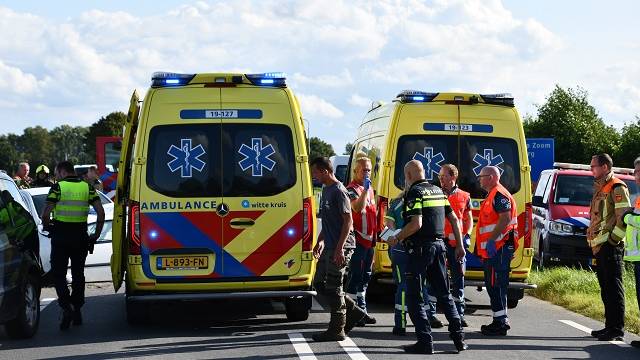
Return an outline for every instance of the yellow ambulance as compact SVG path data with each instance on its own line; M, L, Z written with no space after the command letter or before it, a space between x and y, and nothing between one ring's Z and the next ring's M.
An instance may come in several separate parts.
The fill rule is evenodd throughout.
M404 166L409 160L417 159L423 163L428 181L439 186L438 174L442 165L448 163L456 165L460 172L458 186L471 194L472 211L476 222L480 204L486 195L476 178L483 166L495 165L501 170L501 182L513 195L517 203L518 219L519 246L511 263L510 285L508 295L509 307L515 307L524 294L524 288L536 286L526 283L532 263L531 226L532 220L530 168L527 156L527 149L521 121L511 96L507 94L431 93L420 91L402 91L392 103L374 102L360 125L351 156L349 173L352 178L356 155L364 154L372 160L372 185L376 193L379 224L383 224L384 213L390 201L400 195L404 182ZM387 244L378 241L375 254L374 278L381 282L391 282L391 263L388 255ZM473 237L467 259L466 286L483 286L483 274L481 261L472 253L475 240Z
M151 86L141 104L135 91L132 97L123 138L114 215L112 269L113 281L116 291L125 281L127 320L133 324L148 317L146 301L251 298L274 298L284 300L288 319L298 321L308 318L312 295L312 278L315 268L312 252L315 235L315 215L305 133L299 105L282 73L248 74L216 73L183 74L154 72Z

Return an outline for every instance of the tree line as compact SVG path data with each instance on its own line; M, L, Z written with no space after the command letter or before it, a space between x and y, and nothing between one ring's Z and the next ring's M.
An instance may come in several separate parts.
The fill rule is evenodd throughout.
M95 138L99 136L121 136L126 117L126 113L115 111L101 118L88 127L78 126L62 125L49 130L41 126L29 127L24 129L21 135L11 133L0 136L0 169L6 171L10 176L14 174L20 162L29 162L31 169L31 177L35 176L35 169L42 164L46 165L52 170L57 162L68 160L75 164L95 164L96 160Z

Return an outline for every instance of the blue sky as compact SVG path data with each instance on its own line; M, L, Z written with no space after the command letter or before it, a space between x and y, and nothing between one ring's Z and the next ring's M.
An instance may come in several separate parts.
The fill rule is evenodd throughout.
M327 140L339 153L352 138L372 99L389 101L404 88L430 91L511 92L521 113L533 113L557 83L564 87L582 86L606 123L619 127L640 115L640 42L636 41L638 1L479 1L247 1L39 1L0 1L0 115L0 134L22 132L23 127L41 125L50 129L61 124L88 125L115 109L125 111L133 88L145 92L152 72L159 70L190 72L236 71L241 72L285 71L289 84L300 99L304 117L309 120L312 135Z

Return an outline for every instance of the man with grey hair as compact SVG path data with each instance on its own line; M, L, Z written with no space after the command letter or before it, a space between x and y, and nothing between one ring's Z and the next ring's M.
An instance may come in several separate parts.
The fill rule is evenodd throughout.
M499 168L494 166L485 166L477 177L482 189L489 193L480 207L476 229L476 237L475 252L483 260L485 286L489 295L493 316L492 324L481 326L481 333L487 336L505 336L510 328L507 313L507 291L509 280L510 265L511 259L517 247L517 219L516 202L508 190L499 182L501 173Z
M635 285L636 293L639 309L640 307L640 196L638 196L635 201L634 208L626 212L623 216L624 222L627 226L626 233L625 253L624 260L634 263ZM636 183L640 186L640 156L634 162L634 175ZM636 348L640 349L640 341L631 341L631 345Z
M29 166L28 162L21 162L18 166L18 168L14 177L14 180L19 189L27 189L31 187L32 178L29 177L30 166Z

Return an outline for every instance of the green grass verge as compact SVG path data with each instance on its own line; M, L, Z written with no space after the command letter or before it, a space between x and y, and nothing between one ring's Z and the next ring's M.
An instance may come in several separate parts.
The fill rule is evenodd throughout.
M604 309L600 295L600 289L595 272L588 270L577 269L565 267L553 267L540 270L532 269L529 280L538 285L538 289L528 290L528 294L553 303L575 312L604 322ZM623 279L625 291L625 329L640 335L640 315L636 295L634 274L632 268L627 266Z

